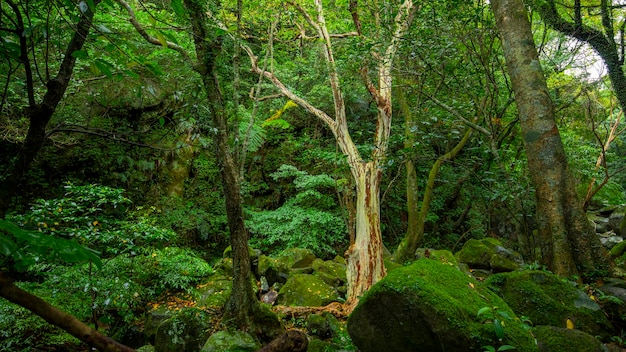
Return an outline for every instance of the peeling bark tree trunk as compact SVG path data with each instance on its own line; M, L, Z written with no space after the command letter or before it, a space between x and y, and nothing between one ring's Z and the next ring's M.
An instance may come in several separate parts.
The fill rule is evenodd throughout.
M91 346L105 352L130 352L135 350L119 343L104 335L83 323L73 316L60 310L41 299L25 291L14 285L13 281L4 273L0 272L0 296L37 314L49 323L59 327L78 339Z
M385 159L391 129L392 107L391 95L392 81L391 71L394 58L402 38L412 21L416 8L411 0L405 0L399 7L394 21L395 26L391 41L382 54L378 54L377 77L377 85L370 81L365 68L363 74L365 84L377 107L376 130L374 134L373 149L368 161L362 158L350 136L346 115L345 104L333 53L330 35L326 26L321 0L314 0L318 18L313 19L301 5L293 4L302 14L308 23L314 28L324 45L329 81L333 96L335 114L333 118L293 92L272 73L260 69L256 58L249 47L244 47L251 60L253 71L269 79L282 94L293 101L326 124L333 133L340 149L347 159L356 187L357 198L356 211L356 230L355 239L347 251L347 269L348 287L347 304L352 307L356 305L361 295L386 274L383 262L383 251L380 224L380 206L379 202L381 175L380 163Z
M349 303L356 303L361 295L386 275L382 254L383 248L380 224L380 207L379 196L382 171L374 161L350 166L355 174L357 199L356 204L356 237L347 252L347 278Z
M575 192L575 183L570 174L563 146L555 121L553 107L534 44L529 20L522 0L492 0L491 3L503 44L503 48L519 114L531 179L535 187L536 193L537 221L540 240L542 261L555 273L565 276L596 273L609 269L608 259L599 240L596 236L582 209L582 205Z

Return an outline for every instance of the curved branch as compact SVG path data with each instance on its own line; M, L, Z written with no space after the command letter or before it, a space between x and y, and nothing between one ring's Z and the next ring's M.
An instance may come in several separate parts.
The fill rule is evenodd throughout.
M168 48L172 49L180 53L186 60L191 61L189 55L185 49L178 45L172 42L165 40L162 41L157 38L150 35L146 31L141 25L138 21L133 10L128 3L124 0L115 0L123 7L124 7L129 14L129 20L137 32L147 41L152 44L160 46L164 46Z

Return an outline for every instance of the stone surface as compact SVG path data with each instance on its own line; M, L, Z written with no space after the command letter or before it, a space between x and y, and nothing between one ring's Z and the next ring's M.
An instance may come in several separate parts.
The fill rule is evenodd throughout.
M538 326L532 329L534 335L537 339L540 352L601 352L605 351L602 345L595 337L581 331L574 329L561 328L550 326Z
M518 351L538 351L533 338L503 300L450 263L445 264L431 259L421 259L406 267L396 269L375 285L361 298L360 302L349 317L348 330L355 345L363 352L450 351L459 351L482 350L482 346L496 345L498 342L494 332L494 325L477 315L478 311L485 307L493 307L503 314L502 320L505 326L503 343L516 346Z
M285 285L280 289L276 304L294 306L324 306L330 303L338 301L339 296L336 290L316 276L307 274L295 274L290 277Z
M197 308L184 308L175 316L166 320L159 325L155 338L155 352L195 352L201 349L206 339L206 332L210 325L211 320L209 314Z
M253 336L245 332L240 331L220 331L211 335L202 348L200 352L223 352L227 351L232 352L253 352L258 350L261 346L254 338Z
M527 316L534 325L548 325L565 328L568 318L575 323L576 328L595 336L597 335L607 337L607 332L612 330L612 326L602 311L599 305L573 284L551 273L542 271L519 271L492 275L484 282L488 287L502 297L518 316Z

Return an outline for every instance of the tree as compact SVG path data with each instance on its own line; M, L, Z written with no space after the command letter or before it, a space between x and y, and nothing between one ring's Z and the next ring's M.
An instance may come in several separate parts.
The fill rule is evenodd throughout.
M350 307L358 303L358 298L374 284L384 277L386 273L383 260L383 248L380 224L380 191L383 162L386 156L391 129L392 111L392 69L396 53L403 37L411 23L417 8L410 0L403 1L398 7L392 25L391 37L387 45L369 52L376 61L374 78L378 81L375 85L369 75L367 62L362 63L362 77L377 109L376 128L369 158L365 159L358 150L350 135L343 92L340 86L340 79L333 51L332 36L327 27L322 0L315 0L316 17L311 16L306 8L298 3L291 3L301 14L323 45L329 81L334 103L334 118L292 91L272 72L262 70L258 65L256 57L250 49L246 48L252 63L253 70L269 79L282 94L325 123L332 132L338 144L339 148L346 158L356 186L356 235L347 252L347 275L348 285L347 302ZM358 31L347 35L362 35L363 27L358 14L358 1L352 1L350 7L354 24Z
M12 198L17 191L19 183L46 140L46 128L56 109L63 98L68 86L76 64L77 57L75 53L81 50L87 39L91 29L95 8L101 0L94 0L90 3L93 7L82 1L76 10L78 20L73 27L73 34L66 47L56 75L51 78L49 69L54 66L46 60L45 65L45 74L42 78L36 63L35 53L31 48L33 38L28 38L27 33L32 30L30 19L35 15L33 8L42 4L22 4L16 3L12 0L6 0L9 10L3 5L1 9L3 17L7 16L7 24L12 24L13 28L0 28L0 32L7 32L9 40L2 42L1 50L4 57L10 62L15 60L23 67L28 104L24 111L25 117L29 121L27 134L16 156L3 172L0 188L0 218L3 218ZM43 80L45 93L38 103L36 88L37 79ZM9 73L7 79L6 88L11 77ZM33 64L37 70L33 72ZM45 8L51 12L50 7ZM51 20L49 15L47 21Z
M542 261L551 270L560 275L593 275L609 269L608 259L583 210L575 189L575 182L570 173L559 132L555 122L554 109L534 44L528 15L522 0L493 0L491 3L503 45L505 57L515 96L531 179L536 191L537 222L540 241Z

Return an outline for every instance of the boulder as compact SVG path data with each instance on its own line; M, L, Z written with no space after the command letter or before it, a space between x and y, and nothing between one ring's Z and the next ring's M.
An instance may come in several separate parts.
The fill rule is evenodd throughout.
M574 323L576 328L594 336L608 337L608 332L612 331L612 326L602 311L600 306L572 283L568 282L554 274L542 271L519 271L515 272L496 274L491 276L484 282L490 289L500 295L516 314L526 316L535 325L548 325L566 328L568 319Z
M257 277L266 277L269 285L272 285L276 283L285 283L289 275L289 269L286 264L275 259L264 255L260 255L258 263L258 268Z
M201 349L206 339L206 331L211 325L211 318L209 314L197 308L184 308L175 316L166 320L160 324L157 330L155 338L155 352L169 352L173 351L182 352L195 352Z
M460 262L467 264L471 269L489 269L495 272L505 272L517 270L521 261L521 255L513 251L507 249L497 240L493 238L484 238L480 240L471 239L466 242L460 251L456 253L456 259Z
M477 314L486 308L497 312L500 324L505 326L502 343L514 346L520 351L537 351L533 337L502 299L481 285L476 280L460 271L456 266L429 259L421 259L406 267L396 269L375 285L364 295L348 319L348 331L355 345L363 352L404 352L415 351L418 345L420 351L459 351L482 350L481 346L490 346L500 344L496 335L494 323Z
M346 265L341 264L334 261L324 261L321 259L315 259L312 265L314 272L313 274L321 279L329 285L336 288L346 284L347 278L346 269Z
M148 312L144 324L144 334L147 341L154 345L156 333L158 328L161 323L177 314L177 311L169 310L166 305L161 305L155 309Z
M204 282L197 286L198 297L197 304L198 307L219 307L224 306L231 293L232 284L232 280L228 277L218 274L216 274L206 279Z
M612 212L609 218L609 223L610 229L614 231L618 236L626 237L626 220L625 222L626 206L620 206Z
M313 262L316 258L314 254L311 250L302 248L291 248L282 252L276 259L278 261L279 265L283 264L286 268L290 269L294 269L310 267Z
M203 352L222 352L226 351L237 352L253 352L258 350L261 346L255 339L253 336L245 332L235 330L237 331L220 331L211 335L200 351Z
M538 326L532 329L533 335L537 338L537 342L539 347L539 351L544 352L601 352L605 351L602 344L594 337L582 331L574 329L561 328L552 326Z
M295 274L290 277L285 285L280 290L277 300L277 304L292 306L324 306L328 304L339 300L339 296L336 290L316 276L308 274Z

